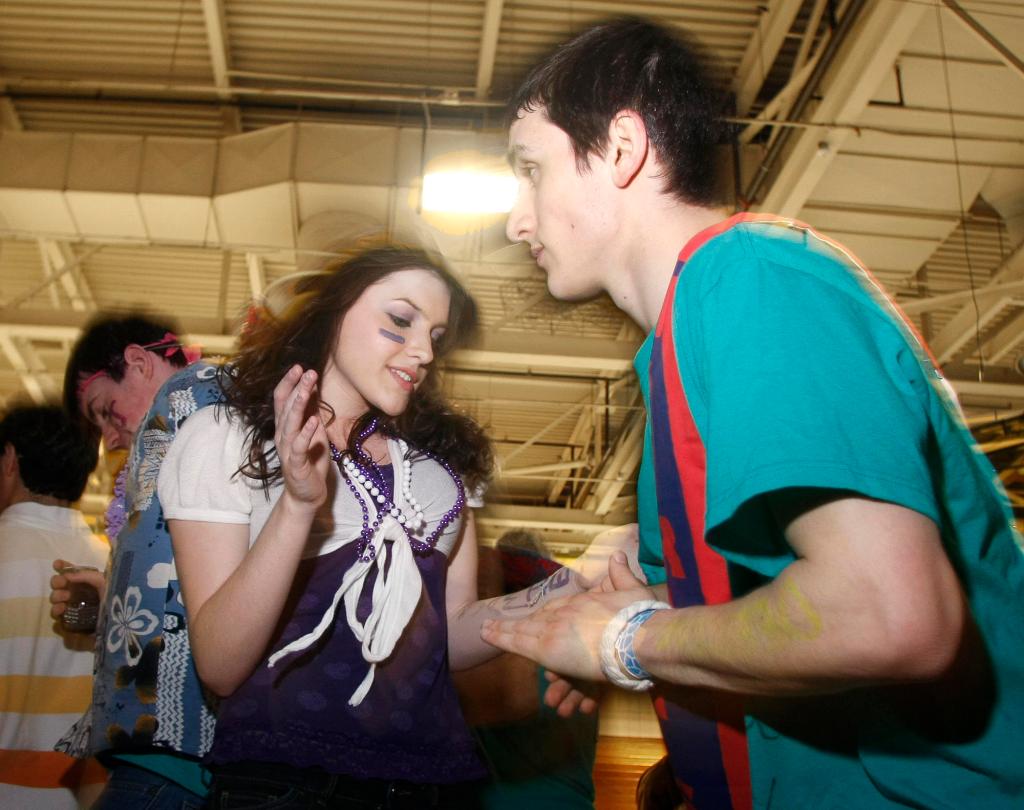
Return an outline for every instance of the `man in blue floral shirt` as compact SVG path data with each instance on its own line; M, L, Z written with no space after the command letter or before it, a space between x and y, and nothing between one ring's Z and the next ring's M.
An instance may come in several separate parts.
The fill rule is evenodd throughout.
M198 353L182 345L171 326L146 316L105 316L89 325L74 348L65 376L64 399L69 411L79 414L100 432L108 450L127 449L128 457L107 518L113 553L97 633L95 673L91 711L62 742L62 749L78 755L98 755L110 770L110 781L93 810L138 807L183 810L202 806L207 786L200 760L213 740L214 718L191 659L184 609L169 536L156 491L158 471L177 430L191 413L220 399L215 367L198 361ZM54 614L62 612L68 582L83 574L54 577ZM159 804L146 804L156 795Z

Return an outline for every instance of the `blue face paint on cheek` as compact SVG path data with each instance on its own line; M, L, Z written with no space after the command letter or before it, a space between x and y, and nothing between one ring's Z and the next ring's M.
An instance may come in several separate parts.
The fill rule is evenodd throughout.
M405 338L384 328L380 328L379 333L383 336L397 343L402 344L406 343Z

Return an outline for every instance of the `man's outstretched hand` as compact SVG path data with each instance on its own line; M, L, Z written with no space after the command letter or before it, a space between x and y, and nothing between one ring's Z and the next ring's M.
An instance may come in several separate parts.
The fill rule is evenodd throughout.
M581 678L589 680L604 680L600 665L599 648L605 627L618 611L634 602L654 598L653 592L631 572L625 555L617 550L610 558L608 579L599 588L569 597L553 600L531 615L518 620L489 620L484 622L481 634L484 640L504 650L527 657L564 678ZM545 701L550 706L572 700L573 685L554 682ZM579 706L586 698L581 693L575 705ZM571 706L563 714L569 714L576 708ZM557 697L559 691L565 691L561 698Z

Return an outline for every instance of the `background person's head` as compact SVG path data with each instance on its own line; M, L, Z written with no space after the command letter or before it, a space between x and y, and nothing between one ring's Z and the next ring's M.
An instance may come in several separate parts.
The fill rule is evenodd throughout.
M561 564L557 562L541 536L535 532L523 529L516 529L504 533L498 540L495 547L495 552L499 560L504 593L513 593L527 588L544 580L560 568Z
M531 71L507 106L509 125L526 113L538 111L570 137L579 172L587 172L590 155L604 155L611 121L622 110L636 111L642 119L663 171L664 191L686 203L710 207L717 204L718 187L715 148L722 138L723 95L708 77L705 55L681 34L647 20L626 17L590 28L561 46Z
M90 435L58 405L20 405L12 408L0 418L0 512L13 503L26 500L50 499L62 503L70 503L79 500L98 459L98 444L94 436Z
M190 363L189 349L181 345L176 327L167 319L142 315L102 315L87 325L73 349L65 373L63 398L69 413L81 415L100 432L108 449L122 449L128 446L161 386L178 370Z

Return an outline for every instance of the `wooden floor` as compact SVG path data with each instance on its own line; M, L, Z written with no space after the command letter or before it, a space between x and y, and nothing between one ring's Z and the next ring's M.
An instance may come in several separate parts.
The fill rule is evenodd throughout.
M665 747L660 739L600 736L598 743L594 773L596 799L595 810L635 810L635 790L637 781L641 773L665 754Z

